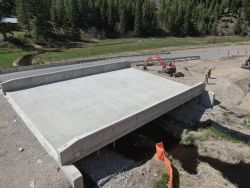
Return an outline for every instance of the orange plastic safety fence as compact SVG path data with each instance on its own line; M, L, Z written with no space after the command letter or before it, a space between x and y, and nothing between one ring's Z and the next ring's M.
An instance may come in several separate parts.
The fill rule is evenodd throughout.
M156 146L156 155L158 159L159 160L164 161L166 170L169 176L169 188L173 188L173 171L170 160L169 160L165 154L164 146L162 142L161 143L157 143Z
M158 160L164 161L164 146L162 142L161 143L157 143L156 146L156 153Z

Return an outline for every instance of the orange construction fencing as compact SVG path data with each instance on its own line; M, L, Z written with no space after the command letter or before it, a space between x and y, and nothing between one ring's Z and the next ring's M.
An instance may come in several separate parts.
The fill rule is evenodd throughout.
M162 142L161 143L157 143L156 146L156 155L158 159L159 160L164 161L166 170L169 176L169 188L173 188L173 171L170 160L169 160L165 154L164 146Z

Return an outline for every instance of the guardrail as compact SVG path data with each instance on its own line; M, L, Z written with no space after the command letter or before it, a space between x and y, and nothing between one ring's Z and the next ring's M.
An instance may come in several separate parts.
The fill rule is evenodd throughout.
M163 60L168 60L183 61L194 60L201 59L201 57L199 56L183 56L185 57L180 57L170 58L166 58Z

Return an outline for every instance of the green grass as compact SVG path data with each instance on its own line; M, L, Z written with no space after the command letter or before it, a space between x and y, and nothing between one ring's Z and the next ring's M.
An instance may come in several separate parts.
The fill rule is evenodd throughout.
M18 49L14 49L10 50L6 49L0 49L0 68L4 68L11 67L13 62L14 62L16 58L30 53L30 52L24 50Z
M209 136L213 138L226 140L234 143L242 143L246 144L250 146L250 142L245 142L241 140L230 135L220 131L212 127L209 127L205 129L205 134L206 132L207 136Z
M23 31L14 31L14 33L13 31L14 37L19 38L23 38L25 34L25 32ZM3 38L3 36L1 33L0 35L0 40L4 39ZM9 35L8 33L7 35Z
M169 177L166 173L162 173L162 175L160 179L154 183L154 188L166 188L169 181Z
M187 137L182 138L181 143L187 145L191 145L195 143L195 141L202 141L206 140L206 136L205 134L197 135L194 134L190 134L186 136Z
M150 50L162 48L167 47L171 47L194 46L198 46L212 44L236 43L241 42L250 42L250 37L243 38L241 37L217 37L195 38L175 38L169 37L171 38L152 38L142 39L134 38L112 39L102 40L97 43L87 44L79 48L64 49L59 52L48 52L39 56L40 59L44 61L49 61L49 62L62 60L67 59L80 58L84 58L94 56L109 54L113 54L125 52L132 52L146 50Z
M0 42L1 45L2 43L4 47L1 46L0 51L0 68L3 68L12 67L13 60L14 62L16 58L30 53L29 51L21 49L16 48L5 47L9 44L6 42ZM25 34L25 32L20 31L17 31L13 32L15 37L18 38L23 38ZM0 33L0 41L3 40L3 37Z
M195 46L199 46L211 44L220 44L233 43L250 42L250 37L198 37L190 38L192 37L183 38L179 38L170 37L166 38L129 38L111 39L101 40L96 43L84 43L81 47L77 48L63 49L57 50L51 49L51 51L41 54L37 57L38 61L43 62L50 62L78 58L97 57L95 56L105 55L116 54L124 52L133 52L147 50L155 50L168 47L173 47ZM0 49L0 67L8 67L12 66L12 62L18 57L29 53L31 52L19 49L10 49L12 50L4 49ZM18 32L14 34L17 37L21 37L25 34L22 32Z
M212 138L218 140L224 140L229 141L235 143L242 143L247 145L250 146L250 142L246 142L239 139L223 132L216 129L212 127L208 127L206 128L202 128L198 129L199 134L193 134L189 133L186 137L182 138L181 143L186 145L190 145L195 143L195 141L204 141L209 139L207 138Z

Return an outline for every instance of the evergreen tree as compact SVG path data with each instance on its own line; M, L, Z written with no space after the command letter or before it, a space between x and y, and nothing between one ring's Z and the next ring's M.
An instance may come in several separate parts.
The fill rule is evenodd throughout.
M80 16L79 20L80 24L79 22L80 25L79 26L83 29L87 28L88 27L88 23L87 19L89 10L88 5L88 1L86 0L79 0L79 18Z
M66 10L67 10L66 15L67 13L67 21L68 21L67 25L70 27L74 28L78 28L80 24L79 23L79 9L78 0L67 0L68 2L67 4L68 6Z
M150 0L145 0L145 1L142 8L143 12L142 10L142 18L143 30L145 35L149 35L152 34L156 26L156 21L155 10L156 8L154 3L150 2Z
M236 23L234 27L234 32L236 35L240 35L242 32L242 23L240 18L239 18Z
M108 22L107 21L107 12L108 8L107 4L107 0L102 0L101 3L100 11L101 21L101 27L105 30L107 27Z
M243 7L244 20L248 22L250 22L250 0L244 0L243 4L242 8Z
M107 15L107 19L109 28L114 26L115 20L114 16L115 17L114 13L115 15L114 8L115 10L114 5L115 7L114 2L114 0L109 0L108 2Z
M56 4L56 0L52 0L51 5L50 11L51 13L51 19L53 22L53 24L56 28L58 25L58 14L57 10L58 12Z
M57 12L56 11L57 15L57 25L60 27L64 27L66 26L66 22L67 18L66 15L65 4L64 0L56 0L56 4L57 10L56 8Z
M6 17L13 16L15 13L15 0L2 0L0 1L1 5L1 14Z
M127 29L127 11L125 2L121 2L123 3L120 3L119 8L120 6L120 16L119 21L120 19L119 24L119 31L122 35L126 33Z
M50 18L48 5L46 1L44 0L32 0L30 9L33 16L32 23L34 36L37 40L46 39L51 31Z
M131 31L135 30L134 29L135 15L134 9L135 11L135 2L132 0L128 0L128 2L126 4L126 22L127 20L126 26L126 30Z
M31 4L31 0L16 0L16 11L18 20L20 24L27 33L31 36L32 23L32 19Z
M193 5L192 7L192 2L193 1L189 0L185 11L184 22L183 28L184 30L184 34L187 35L192 35L193 31L192 15Z
M10 16L16 13L20 24L27 33L33 34L38 38L47 36L52 30L50 23L52 23L57 32L58 29L65 31L65 33L73 38L80 34L80 29L86 30L93 27L105 34L106 33L110 36L118 33L122 36L129 35L133 32L134 35L139 37L144 36L151 36L157 30L173 36L217 34L217 28L221 27L220 18L231 16L236 18L237 22L234 28L235 33L239 33L240 24L243 32L246 33L246 29L250 22L250 0L185 0L160 0L159 6L156 6L154 0L68 0L0 0L1 10L0 16ZM240 15L238 17L234 15Z
M138 0L136 1L135 10L135 19L134 30L135 36L140 37L143 35L143 30L142 15L142 10L141 8L143 4L142 0Z
M88 10L89 8L87 19L88 24L86 24L90 27L93 27L94 25L96 28L99 22L99 19L98 14L99 16L96 6L96 0L88 0Z

